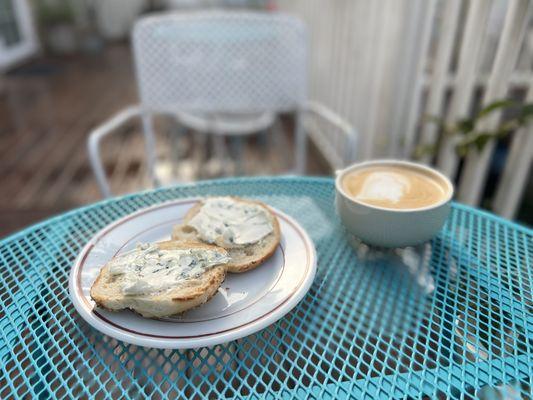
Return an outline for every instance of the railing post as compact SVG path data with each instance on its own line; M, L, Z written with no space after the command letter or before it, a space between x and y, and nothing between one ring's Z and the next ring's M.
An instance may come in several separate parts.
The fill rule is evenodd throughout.
M477 70L479 57L481 52L484 34L488 17L492 3L487 1L471 1L469 5L464 34L459 56L456 85L453 90L453 94L448 115L446 119L449 123L467 115L471 101ZM456 142L455 138L445 138L438 155L438 167L448 176L453 179L457 170L458 160L455 151L455 146Z
M433 69L429 85L427 103L425 114L435 116L440 115L442 111L448 76L452 55L453 47L462 4L460 0L447 0L444 4L445 8L443 14L443 18L440 30L440 36L437 50L435 58L433 62ZM419 144L428 145L436 143L438 134L437 127L433 124L427 123L423 125ZM422 157L421 161L427 163L431 162L429 154Z
M531 164L533 160L533 126L531 123L529 126L514 133L504 169L497 189L493 206L494 211L506 218L514 218L519 205L531 171ZM533 102L533 87L530 87L526 101Z

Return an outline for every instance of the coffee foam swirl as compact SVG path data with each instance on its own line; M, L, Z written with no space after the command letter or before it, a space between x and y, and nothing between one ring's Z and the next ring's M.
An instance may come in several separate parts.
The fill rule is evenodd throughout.
M363 201L378 201L382 200L397 203L410 191L410 181L400 174L386 171L380 171L378 172L370 173L364 181L360 192L354 197L358 200Z
M413 209L425 207L438 203L448 196L444 183L429 174L405 167L397 166L372 166L348 173L343 179L342 186L349 196L356 200L367 204L385 208L398 209Z

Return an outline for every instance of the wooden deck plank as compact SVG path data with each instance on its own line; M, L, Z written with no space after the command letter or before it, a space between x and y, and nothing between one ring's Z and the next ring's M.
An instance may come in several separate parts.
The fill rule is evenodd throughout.
M16 195L16 201L21 204L27 205L47 188L51 183L55 182L68 161L73 155L78 147L83 146L84 139L68 133L78 128L77 124L64 129L59 140L54 140L49 152L45 155L46 160L42 164L42 168L37 170L30 180L21 189Z
M68 193L68 189L72 182L75 174L83 165L87 165L88 161L86 143L86 138L91 129L96 125L104 121L98 120L106 110L118 110L124 105L124 93L121 91L112 91L109 96L104 99L93 106L85 119L76 126L76 130L86 133L82 137L82 143L77 143L73 151L73 156L66 160L60 175L55 180L46 190L43 194L43 200L45 204L54 204L57 200L55 193Z
M6 102L5 107L10 109L2 114L23 114L24 118L18 118L16 130L17 134L15 134L6 127L1 130L9 133L0 136L0 174L4 174L13 167L19 160L25 156L27 151L31 149L35 143L42 137L42 133L47 131L46 127L40 123L40 116L50 106L40 99L40 96L34 96L39 89L31 91L31 95L26 97L33 97L38 98L28 104L14 105L13 103L20 102L19 97L24 97L24 93L27 93L27 86L34 82L22 82L19 77L17 84L9 85L10 87L5 90ZM22 86L22 90L16 90L15 86ZM36 135L34 130L38 130L40 134ZM36 84L37 87L43 86Z
M80 92L87 93L86 89L94 83L94 78L99 78L95 73L94 77L88 77L83 83L76 86L69 85L69 90L59 91L59 97L54 104L54 109L59 109L56 113L52 121L44 121L47 117L44 113L38 114L44 126L48 123L50 131L42 143L36 141L30 153L25 159L21 159L18 166L11 171L5 179L6 184L10 186L17 185L19 190L15 193L24 192L24 188L34 188L37 182L50 174L52 169L55 165L52 161L62 161L67 149L63 146L70 141L75 141L76 137L71 128L72 120L74 120L87 109L87 104L82 101L75 101L80 98ZM25 183L20 176L21 173L31 173L31 178ZM9 197L17 202L19 199L17 195ZM105 83L105 79L101 79L103 88Z
M46 169L41 170L25 187L23 191L17 195L17 203L28 205L37 196L44 196L45 203L53 203L58 200L51 198L61 186L58 182L68 182L68 176L73 173L71 164L78 161L79 157L85 157L85 139L89 130L102 121L109 110L120 109L122 105L120 100L123 94L118 91L107 91L109 84L108 78L104 75L94 74L94 80L88 82L83 98L62 131L61 146L53 146L49 155L49 160L45 163Z

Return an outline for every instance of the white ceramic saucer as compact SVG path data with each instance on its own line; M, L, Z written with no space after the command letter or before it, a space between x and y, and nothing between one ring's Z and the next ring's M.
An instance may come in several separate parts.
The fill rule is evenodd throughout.
M157 320L143 318L130 311L110 312L96 307L89 294L90 288L103 265L116 255L134 248L137 243L167 240L174 225L180 222L185 214L198 199L184 199L150 207L129 215L107 226L93 237L80 253L70 273L69 289L72 300L77 310L86 321L99 331L123 341L143 346L162 348L192 348L215 345L244 337L265 328L285 315L302 299L311 286L316 270L316 258L314 245L305 231L295 220L283 213L272 208L279 220L281 231L281 243L273 256L266 263L251 271L240 274L228 274L218 293L207 303L180 316Z

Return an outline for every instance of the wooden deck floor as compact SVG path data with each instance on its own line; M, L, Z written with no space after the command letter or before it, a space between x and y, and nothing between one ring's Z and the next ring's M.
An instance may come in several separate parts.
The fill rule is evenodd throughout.
M86 148L86 138L91 129L125 106L136 102L136 91L129 48L124 45L110 47L98 56L79 56L61 59L43 59L19 68L0 78L0 237L61 211L99 200L100 194L88 163ZM192 132L184 133L174 120L161 118L156 121L158 153L158 170L165 181L185 181L219 174L218 170L195 167L217 164L205 164L210 143L199 144ZM144 166L143 145L138 122L133 122L103 143L105 166L110 176L114 193L121 194L148 187ZM284 169L291 154L291 137L286 128L291 124L282 123L277 135L261 135L244 143L244 159L241 174L276 174ZM322 174L330 172L311 148L309 171L313 174ZM286 154L273 149L286 148ZM228 143L230 151L236 143Z
M135 99L135 95L128 50L118 46L98 57L82 56L76 58L39 60L9 73L0 80L0 172L1 176L0 207L0 236L51 214L85 203L97 200L100 196L88 167L85 140L89 131L109 115Z

